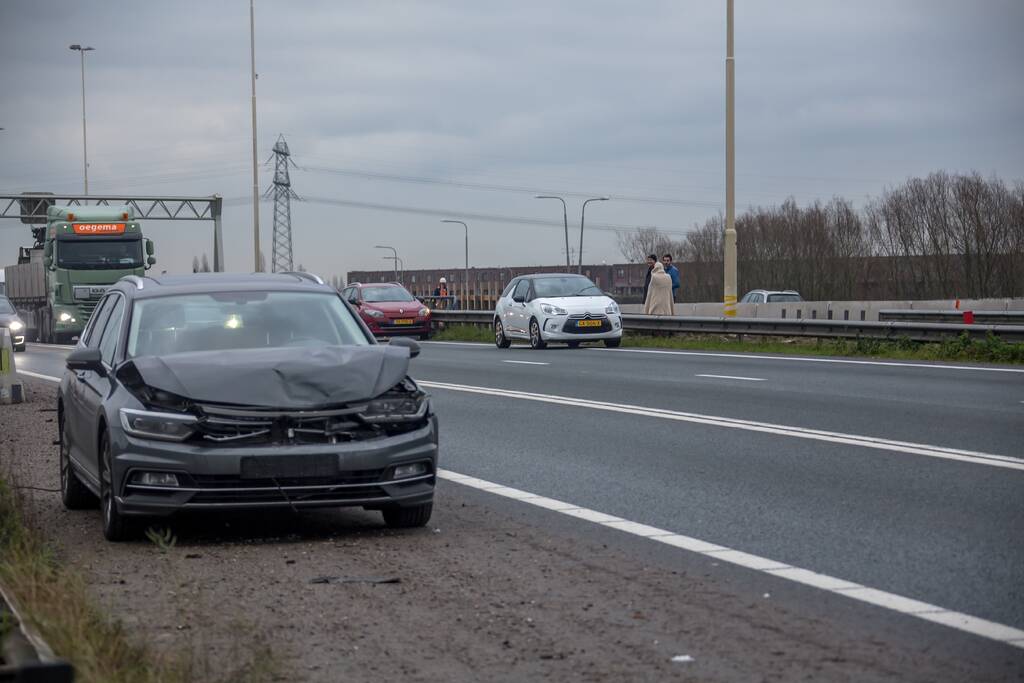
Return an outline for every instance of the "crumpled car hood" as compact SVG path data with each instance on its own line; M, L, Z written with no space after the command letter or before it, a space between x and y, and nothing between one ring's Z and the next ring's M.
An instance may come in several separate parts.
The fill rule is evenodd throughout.
M195 401L288 409L307 409L367 400L380 395L406 378L410 356L408 349L381 345L367 346L329 346L314 348L271 348L193 352L137 358L130 360L146 385Z

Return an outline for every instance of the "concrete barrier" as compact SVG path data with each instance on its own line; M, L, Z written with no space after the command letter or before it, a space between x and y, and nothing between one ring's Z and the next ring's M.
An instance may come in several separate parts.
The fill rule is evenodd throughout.
M0 328L0 404L7 404L22 403L26 397L23 384L16 374L13 340L7 328Z
M942 300L862 301L815 301L757 304L736 304L736 317L782 319L810 319L852 321L878 321L880 311L907 310L922 310L947 311L955 307L955 300ZM1007 298L1003 299L975 299L959 300L959 310L973 310L976 316L981 312L999 312L1024 310L1024 299ZM715 317L723 315L723 304L719 302L701 303L675 303L675 316ZM624 313L643 313L643 306L638 304L625 304L620 307Z

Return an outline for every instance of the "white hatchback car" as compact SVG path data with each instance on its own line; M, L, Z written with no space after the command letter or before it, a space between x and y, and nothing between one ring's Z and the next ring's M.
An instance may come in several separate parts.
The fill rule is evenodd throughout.
M566 343L573 348L585 341L603 341L606 346L614 348L620 346L623 330L620 310L617 304L585 276L573 274L550 273L519 276L510 282L497 302L493 324L496 346L507 349L513 339L528 340L533 349L542 349L550 342Z

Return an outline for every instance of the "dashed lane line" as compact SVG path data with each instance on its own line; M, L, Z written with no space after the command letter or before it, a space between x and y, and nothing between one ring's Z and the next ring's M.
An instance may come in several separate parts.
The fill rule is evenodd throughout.
M719 379L737 380L746 381L765 381L765 378L760 378L737 376L710 374L697 374L696 377Z
M1024 458L1008 456L858 435L716 416L598 401L566 396L550 395L486 387L427 381L417 381L423 387L466 393L576 407L727 428L869 448L899 453L911 454L1010 469L1024 471Z
M1024 649L1024 630L980 618L831 576L655 527L635 522L563 501L558 500L447 470L438 470L438 477L459 484L570 516L626 533L703 555L711 559L736 565L920 619Z
M551 364L547 362L525 361L517 360L504 360L501 362L512 364L518 364L540 366L546 366Z

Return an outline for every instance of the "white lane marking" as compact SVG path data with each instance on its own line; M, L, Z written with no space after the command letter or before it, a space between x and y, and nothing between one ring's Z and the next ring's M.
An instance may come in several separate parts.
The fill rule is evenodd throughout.
M32 348L43 350L70 350L78 347L75 345L44 344L33 342L26 345Z
M540 394L511 390L427 381L418 381L424 387L577 407L714 426L800 438L959 461L1024 471L1024 459L1015 457L865 436L693 413L597 401L564 396Z
M503 360L504 363L517 364L534 365L543 366L550 365L550 363L546 362L523 361L519 360Z
M62 380L60 378L19 369L16 374L22 374L31 377L49 381L58 383Z
M765 378L759 378L736 376L709 374L697 374L696 377L737 380L750 381L765 381Z
M626 533L701 554L716 561L723 561L869 604L1024 649L1024 630L972 616L856 583L718 545L703 540L642 524L590 509L447 470L438 470L438 477L460 484L578 518Z
M612 353L627 353L673 355L766 360L844 364L953 370L1017 373L1024 373L1024 368L987 367L979 366L967 366L889 361L875 361L779 355L775 356L746 353L731 353L663 350L651 349L611 349L587 346L588 350Z

